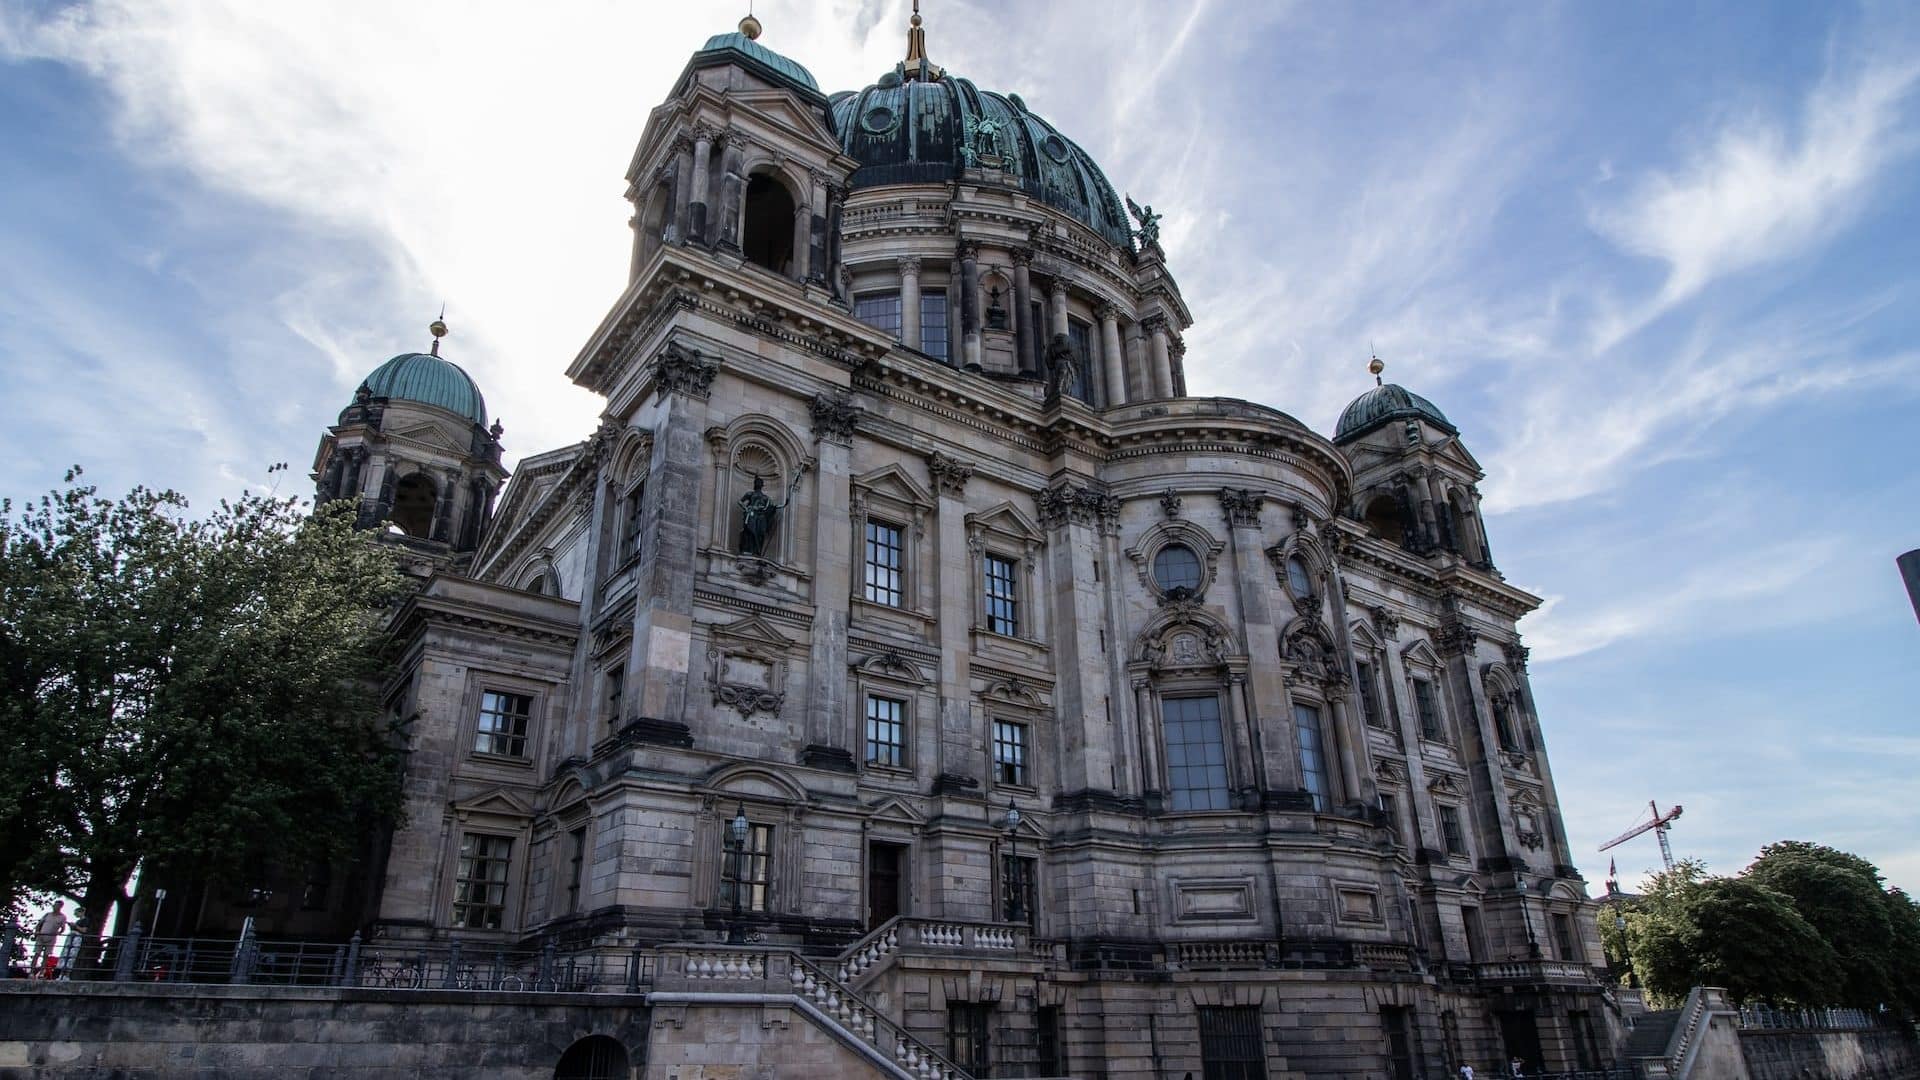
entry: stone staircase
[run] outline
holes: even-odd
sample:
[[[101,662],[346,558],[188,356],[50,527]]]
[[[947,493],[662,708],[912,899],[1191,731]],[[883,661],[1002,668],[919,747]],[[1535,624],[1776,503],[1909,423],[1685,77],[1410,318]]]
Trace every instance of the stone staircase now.
[[[1638,1017],[1624,1047],[1623,1056],[1631,1060],[1645,1058],[1658,1058],[1664,1056],[1665,1050],[1679,1021],[1681,1013],[1677,1010],[1650,1012]]]

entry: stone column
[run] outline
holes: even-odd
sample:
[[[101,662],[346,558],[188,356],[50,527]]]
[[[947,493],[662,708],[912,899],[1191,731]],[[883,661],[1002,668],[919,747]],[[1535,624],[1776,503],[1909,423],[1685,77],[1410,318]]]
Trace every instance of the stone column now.
[[[1415,705],[1411,698],[1410,682],[1400,649],[1394,646],[1398,633],[1399,619],[1385,608],[1373,608],[1374,624],[1383,641],[1382,660],[1386,690],[1382,703],[1404,751],[1408,780],[1407,802],[1413,831],[1408,846],[1418,849],[1439,850],[1443,847],[1437,817],[1428,786]]]
[[[1439,549],[1441,536],[1437,522],[1434,496],[1429,471],[1425,466],[1415,465],[1405,471],[1411,482],[1419,528],[1423,535],[1423,549],[1429,551]]]
[[[978,244],[971,241],[964,241],[960,246],[960,257],[962,273],[961,302],[962,312],[963,351],[964,363],[979,366],[982,360],[978,260]]]
[[[711,189],[711,153],[717,132],[712,128],[703,125],[694,129],[688,214],[688,236],[692,242],[705,244],[710,243],[708,224]]]
[[[683,243],[689,239],[689,206],[692,193],[694,148],[690,138],[683,133],[675,138],[668,167],[672,170],[672,198],[668,211],[667,219],[670,226],[670,237],[666,242]]]
[[[827,249],[827,214],[830,186],[827,176],[822,172],[809,172],[809,203],[814,211],[809,215],[807,273],[804,280],[817,284],[825,284],[828,275],[830,255]]]
[[[737,136],[725,140],[720,190],[718,227],[715,231],[717,236],[717,246],[720,250],[737,255],[741,253],[740,241],[741,216],[746,184],[745,168],[745,150]]]
[[[1276,613],[1271,606],[1273,569],[1263,556],[1261,529],[1262,496],[1245,490],[1223,489],[1220,494],[1221,509],[1229,525],[1229,564],[1220,568],[1223,578],[1230,573],[1251,668],[1245,678],[1245,691],[1252,724],[1262,732],[1260,760],[1247,759],[1253,766],[1252,784],[1262,792],[1292,792],[1302,787],[1293,735],[1293,720],[1279,664],[1279,628],[1291,619],[1290,613]]]
[[[1046,640],[1052,650],[1057,679],[1054,689],[1054,714],[1060,721],[1061,781],[1063,793],[1111,792],[1116,771],[1115,748],[1108,736],[1106,697],[1111,671],[1099,641],[1105,619],[1105,585],[1095,578],[1094,564],[1100,557],[1106,532],[1117,527],[1118,501],[1071,477],[1040,493],[1036,501],[1042,525],[1047,531],[1046,556],[1050,594],[1034,607],[1047,609],[1047,622],[1061,631]],[[1036,624],[1036,633],[1045,634],[1045,624]]]
[[[1164,806],[1164,792],[1159,739],[1152,733],[1159,729],[1158,717],[1154,715],[1154,698],[1149,680],[1142,677],[1135,680],[1132,685],[1135,694],[1138,743],[1140,757],[1141,787],[1142,795],[1151,803]]]
[[[654,413],[655,441],[646,492],[653,506],[647,517],[652,543],[642,542],[642,560],[637,571],[639,601],[626,670],[633,715],[678,723],[684,713],[691,661],[693,594],[698,555],[701,481],[708,455],[704,443],[709,393],[719,365],[676,343],[669,343],[658,358],[655,385],[665,398]]]
[[[1122,352],[1118,322],[1118,309],[1111,305],[1102,305],[1097,312],[1101,327],[1101,338],[1107,396],[1104,404],[1110,408],[1125,404],[1128,400],[1124,359]]]
[[[1173,396],[1169,350],[1168,323],[1164,316],[1155,315],[1145,320],[1144,326],[1150,337],[1149,373],[1151,377],[1154,397],[1168,398]]]
[[[921,320],[921,298],[919,277],[922,261],[917,255],[900,258],[898,265],[901,278],[902,330],[901,340],[905,346],[917,351],[922,349],[923,343]]]
[[[1460,757],[1467,766],[1482,857],[1516,856],[1520,849],[1516,836],[1489,705],[1478,668],[1477,653],[1479,635],[1456,616],[1448,616],[1436,637],[1454,693],[1450,701],[1467,745],[1460,747]]]
[[[1188,394],[1184,366],[1185,346],[1184,341],[1176,338],[1169,343],[1169,369],[1170,389],[1173,396],[1184,397]]]
[[[851,504],[850,475],[851,442],[860,411],[847,399],[837,395],[819,394],[811,402],[816,457],[813,597],[816,605],[811,638],[803,763],[848,772],[855,770],[853,715],[848,697],[849,613],[859,540],[859,529],[847,527],[855,512]]]
[[[1064,277],[1056,276],[1051,279],[1049,290],[1049,344],[1052,338],[1067,335],[1068,328],[1067,284]]]
[[[1492,569],[1493,565],[1490,546],[1485,529],[1480,494],[1475,487],[1468,490],[1471,501],[1473,519],[1471,524],[1479,545],[1480,563],[1482,569]]]
[[[793,227],[791,276],[798,281],[804,282],[809,279],[811,226],[814,216],[809,203],[804,202],[795,208]]]
[[[1560,865],[1573,866],[1574,862],[1550,768],[1542,731],[1538,721],[1528,668],[1529,648],[1517,642],[1502,645],[1509,670],[1514,674],[1524,715],[1516,718],[1525,725],[1525,733],[1529,742],[1528,755],[1543,785],[1543,813],[1548,820],[1543,823],[1551,840],[1550,850]]]
[[[1035,339],[1037,328],[1033,325],[1031,279],[1030,267],[1033,255],[1032,248],[1013,248],[1011,253],[1014,269],[1014,290],[1017,363],[1022,374],[1036,374],[1039,369],[1036,359],[1038,350]]]
[[[431,539],[449,543],[452,539],[452,517],[458,495],[459,472],[454,469],[442,469],[436,478],[437,493],[433,520],[431,526]]]
[[[826,271],[829,284],[834,296],[844,303],[850,303],[850,298],[844,295],[845,286],[843,273],[841,224],[847,190],[844,186],[827,184],[826,246],[828,253]]]

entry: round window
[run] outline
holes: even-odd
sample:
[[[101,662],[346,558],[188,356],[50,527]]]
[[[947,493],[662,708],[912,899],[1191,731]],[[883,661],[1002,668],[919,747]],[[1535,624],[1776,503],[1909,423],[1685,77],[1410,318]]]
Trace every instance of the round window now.
[[[1189,593],[1198,590],[1202,577],[1199,558],[1191,548],[1183,544],[1169,544],[1161,549],[1154,557],[1154,578],[1161,590],[1170,593],[1180,589]]]
[[[896,120],[895,112],[884,106],[876,106],[867,110],[861,121],[862,127],[871,133],[882,134],[889,132],[894,128]]]
[[[1056,162],[1064,164],[1069,160],[1070,154],[1066,142],[1056,134],[1049,134],[1042,144],[1043,149],[1047,155]]]
[[[1311,595],[1313,591],[1311,579],[1305,563],[1297,556],[1290,556],[1286,562],[1286,571],[1288,586],[1296,597]]]

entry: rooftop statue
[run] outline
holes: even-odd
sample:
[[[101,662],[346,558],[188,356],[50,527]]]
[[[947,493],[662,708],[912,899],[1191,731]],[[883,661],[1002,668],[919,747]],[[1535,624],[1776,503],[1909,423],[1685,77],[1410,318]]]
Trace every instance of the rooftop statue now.
[[[1150,205],[1143,206],[1135,202],[1129,195],[1126,199],[1126,204],[1130,213],[1140,223],[1140,227],[1136,232],[1143,246],[1150,245],[1157,245],[1159,234],[1159,223],[1163,216],[1153,211]]]

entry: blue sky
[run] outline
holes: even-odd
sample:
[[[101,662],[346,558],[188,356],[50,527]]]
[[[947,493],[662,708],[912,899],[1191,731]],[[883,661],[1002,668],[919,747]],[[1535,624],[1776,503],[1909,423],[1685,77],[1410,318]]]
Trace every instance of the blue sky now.
[[[1395,379],[1442,405],[1485,467],[1492,549],[1506,576],[1548,602],[1522,625],[1569,830],[1589,879],[1605,875],[1597,844],[1634,823],[1650,798],[1686,805],[1674,847],[1733,873],[1771,839],[1822,840],[1875,859],[1896,883],[1920,892],[1920,635],[1892,559],[1920,542],[1920,315],[1920,9],[1900,4],[1536,4],[924,3],[933,60],[1024,100],[1091,151],[1118,187],[1165,213],[1163,240],[1195,316],[1187,360],[1192,390],[1270,403],[1327,432],[1377,350]],[[0,329],[0,494],[32,495],[77,461],[110,492],[138,483],[177,487],[203,503],[246,486],[267,487],[274,461],[306,471],[321,431],[380,360],[425,345],[424,324],[447,302],[450,355],[477,376],[516,456],[590,432],[597,405],[560,373],[623,285],[628,241],[622,174],[642,125],[694,48],[742,14],[730,4],[518,3],[10,2],[0,12]],[[766,44],[806,64],[828,90],[864,86],[902,55],[906,2],[761,3]],[[1618,850],[1629,885],[1658,858],[1646,837]]]

